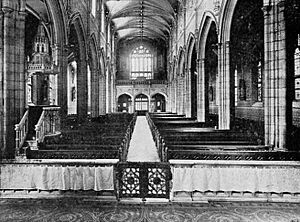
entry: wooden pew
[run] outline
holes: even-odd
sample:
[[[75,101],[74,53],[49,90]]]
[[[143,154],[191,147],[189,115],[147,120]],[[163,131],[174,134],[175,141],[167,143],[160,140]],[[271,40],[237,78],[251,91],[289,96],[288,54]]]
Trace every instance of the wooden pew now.
[[[46,137],[44,143],[38,144],[39,150],[26,150],[26,154],[28,158],[43,159],[49,159],[54,158],[63,159],[65,158],[72,159],[76,158],[81,159],[118,159],[125,162],[129,144],[136,118],[136,116],[131,114],[110,114],[97,118],[83,121],[72,117],[69,121],[71,125],[65,126],[61,135],[53,137]]]

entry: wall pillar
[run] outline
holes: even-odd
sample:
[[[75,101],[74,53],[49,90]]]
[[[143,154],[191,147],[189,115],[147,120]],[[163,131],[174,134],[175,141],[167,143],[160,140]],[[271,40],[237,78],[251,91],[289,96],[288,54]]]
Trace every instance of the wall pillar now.
[[[185,74],[186,72],[185,84],[186,88],[185,86],[185,111],[186,117],[191,117],[191,105],[192,107],[191,100],[191,70],[189,67],[187,70],[186,68]]]
[[[172,112],[177,113],[177,109],[176,105],[177,101],[176,103],[177,89],[177,80],[175,77],[172,82],[172,95],[173,93],[172,100]]]
[[[91,95],[91,113],[92,117],[95,117],[99,115],[99,77],[97,71],[97,69],[93,68],[91,71],[91,88],[92,86]]]
[[[168,84],[168,94],[167,92],[168,96],[168,101],[166,97],[166,105],[165,103],[166,108],[166,112],[172,112],[172,100],[173,94],[172,90],[173,86],[173,81],[170,81]]]
[[[80,118],[84,118],[87,116],[88,108],[88,99],[87,80],[87,63],[81,56],[81,58],[78,62],[77,82],[77,113]]]
[[[62,46],[57,44],[53,47],[55,47],[54,51],[56,52],[57,62],[59,72],[57,78],[57,91],[58,99],[57,103],[60,108],[60,114],[63,116],[67,116],[68,112],[68,79],[67,75],[68,71],[67,72],[68,66],[68,50],[67,46]]]
[[[106,78],[104,74],[101,75],[100,70],[99,73],[99,103],[99,115],[102,115],[106,113]]]
[[[111,112],[116,112],[117,102],[116,104],[116,99],[115,95],[116,97],[115,89],[116,91],[115,78],[115,71],[113,71],[113,73],[111,75],[111,100],[110,105],[111,103],[110,107],[111,105]],[[114,70],[114,69],[115,68],[111,69]]]
[[[198,75],[197,76],[197,121],[200,122],[205,122],[206,120],[206,103],[205,96],[206,98],[205,85],[205,59],[198,59],[197,62]]]
[[[219,44],[218,55],[219,60],[218,64],[219,74],[219,97],[220,101],[219,110],[219,129],[225,130],[226,129],[230,130],[230,110],[231,106],[230,99],[230,42],[228,41],[222,44]]]
[[[178,114],[185,114],[185,106],[186,90],[185,85],[186,79],[185,81],[185,76],[181,75],[179,75],[178,78],[178,91],[177,96],[178,94],[177,101],[177,109]]]
[[[109,63],[107,63],[106,78],[106,84],[105,82],[106,88],[106,113],[110,113],[111,111],[111,105],[110,107],[111,99],[111,87],[110,80],[111,82],[110,74],[110,70]]]

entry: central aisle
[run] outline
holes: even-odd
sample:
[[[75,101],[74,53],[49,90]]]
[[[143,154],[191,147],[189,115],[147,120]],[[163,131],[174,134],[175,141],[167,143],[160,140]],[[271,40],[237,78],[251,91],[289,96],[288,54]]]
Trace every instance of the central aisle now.
[[[128,153],[127,161],[132,162],[158,162],[160,161],[158,155],[154,141],[152,137],[151,131],[146,118],[145,116],[137,116],[136,124],[132,135],[132,139],[131,139],[129,148]]]

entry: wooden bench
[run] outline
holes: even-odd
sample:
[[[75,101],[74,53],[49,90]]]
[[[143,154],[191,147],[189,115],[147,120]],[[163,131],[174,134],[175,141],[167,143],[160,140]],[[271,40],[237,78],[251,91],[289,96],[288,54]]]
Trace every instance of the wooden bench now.
[[[204,145],[206,144],[171,144],[166,147],[166,151],[169,152],[171,152],[175,150],[184,150],[182,151],[188,150],[199,151],[203,150],[220,151],[220,150],[225,151],[242,151],[240,150],[249,151],[269,151],[273,148],[271,146],[261,145],[254,145],[242,144],[244,145],[236,144],[223,144],[225,145],[220,144],[216,144],[214,145],[210,144]]]
[[[127,155],[129,143],[136,117],[134,114],[118,114],[116,115],[110,114],[87,120],[81,120],[74,117],[67,119],[71,125],[64,127],[62,132],[60,135],[52,137],[46,137],[43,143],[38,144],[38,150],[26,150],[26,154],[28,158],[41,159],[72,159],[76,158],[81,159],[118,159],[124,162]]]
[[[104,150],[112,150],[119,149],[120,145],[102,144],[95,144],[97,145],[89,144],[51,144],[49,145],[43,146],[38,150]]]
[[[122,154],[117,149],[115,150],[106,150],[102,149],[104,150],[58,150],[60,151],[52,150],[29,150],[25,153],[29,159],[122,159]]]

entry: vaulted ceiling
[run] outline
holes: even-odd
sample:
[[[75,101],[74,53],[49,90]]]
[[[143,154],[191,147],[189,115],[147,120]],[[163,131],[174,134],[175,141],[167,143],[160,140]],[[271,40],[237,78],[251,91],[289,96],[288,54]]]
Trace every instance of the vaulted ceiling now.
[[[112,21],[114,23],[116,31],[120,40],[130,40],[138,38],[139,39],[146,39],[155,40],[159,39],[165,41],[167,40],[170,34],[172,23],[174,22],[177,8],[178,6],[178,0],[106,0],[106,4],[109,10]]]

